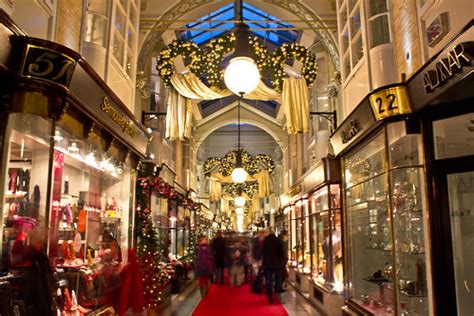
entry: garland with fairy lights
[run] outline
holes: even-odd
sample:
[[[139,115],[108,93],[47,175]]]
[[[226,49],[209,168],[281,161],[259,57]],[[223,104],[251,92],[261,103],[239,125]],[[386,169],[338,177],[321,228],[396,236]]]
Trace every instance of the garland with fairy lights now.
[[[258,173],[262,169],[267,169],[270,174],[274,172],[275,168],[275,163],[273,159],[270,155],[260,154],[256,155],[255,157],[251,155],[246,151],[241,149],[241,153],[243,168],[251,175]],[[230,175],[232,172],[236,163],[237,150],[232,150],[223,157],[213,157],[209,158],[204,162],[203,171],[205,175],[209,177],[212,171],[217,167],[217,171],[223,175],[226,176]]]
[[[169,86],[172,74],[174,73],[174,63],[173,59],[179,55],[190,59],[189,69],[210,86],[224,88],[222,63],[225,56],[233,50],[235,45],[235,36],[232,32],[227,34],[213,39],[208,43],[203,51],[194,43],[181,40],[175,40],[164,48],[160,53],[157,59],[157,70],[164,83]],[[293,59],[302,62],[301,76],[305,79],[307,84],[310,85],[314,82],[317,74],[317,67],[315,55],[303,46],[295,43],[286,43],[276,49],[271,54],[266,48],[258,37],[254,36],[249,39],[252,56],[263,78],[271,78],[271,83],[276,91],[281,91],[283,83],[283,79],[286,75],[283,67],[287,59]]]
[[[292,43],[291,44],[285,43],[274,51],[271,58],[273,67],[272,75],[272,83],[277,89],[281,89],[283,84],[283,79],[285,75],[283,68],[284,63],[288,59],[293,59],[302,62],[301,76],[305,79],[308,86],[313,83],[317,75],[317,67],[315,55],[309,51],[303,45]]]
[[[170,84],[171,77],[174,72],[174,58],[180,55],[191,60],[190,61],[189,70],[198,76],[201,77],[207,66],[205,65],[201,50],[195,43],[178,39],[172,41],[165,49],[161,51],[157,59],[157,68],[159,75],[167,86]]]
[[[257,182],[253,182],[251,183],[244,183],[240,184],[232,183],[226,183],[222,185],[222,190],[227,194],[233,198],[235,198],[240,195],[239,189],[242,189],[242,192],[246,194],[249,198],[251,200],[254,195],[258,192],[258,184]],[[246,201],[249,202],[250,204],[250,201]]]

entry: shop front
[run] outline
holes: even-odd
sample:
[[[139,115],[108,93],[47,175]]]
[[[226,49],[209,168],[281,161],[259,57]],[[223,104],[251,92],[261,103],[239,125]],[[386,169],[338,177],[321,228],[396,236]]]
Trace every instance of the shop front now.
[[[474,271],[472,264],[474,257],[474,128],[474,30],[472,21],[422,67],[407,83],[414,111],[416,110],[422,122],[423,141],[425,152],[430,231],[431,229],[432,277],[434,301],[434,310],[436,315],[470,315],[474,310]]]
[[[289,252],[288,256],[290,260],[289,281],[323,313],[333,316],[339,312],[343,304],[342,294],[343,290],[343,265],[341,207],[341,183],[340,160],[325,158],[303,178],[302,182],[293,188],[285,197],[291,204],[283,208],[284,220],[277,224],[289,230]]]
[[[106,309],[113,303],[110,299],[117,285],[120,266],[128,262],[128,249],[132,248],[134,235],[134,193],[137,163],[145,156],[148,139],[145,129],[78,53],[54,43],[25,36],[2,14],[1,35],[0,72],[2,100],[0,118],[0,204],[2,211],[0,230],[2,281],[9,282],[18,292],[17,308],[26,313],[40,307],[49,310],[51,306],[38,306],[29,299],[30,295],[49,297],[47,289],[34,289],[23,286],[42,276],[36,270],[39,253],[46,255],[53,269],[55,299],[53,303],[62,311],[80,308],[84,313]]]
[[[428,222],[428,215],[424,150],[420,122],[411,114],[412,110],[406,87],[402,85],[395,85],[377,90],[367,97],[341,125],[331,137],[331,142],[336,153],[342,159],[343,175],[343,205],[345,278],[344,282],[348,299],[343,309],[343,315],[402,315],[407,314],[428,315],[432,309],[431,264],[429,249]]]

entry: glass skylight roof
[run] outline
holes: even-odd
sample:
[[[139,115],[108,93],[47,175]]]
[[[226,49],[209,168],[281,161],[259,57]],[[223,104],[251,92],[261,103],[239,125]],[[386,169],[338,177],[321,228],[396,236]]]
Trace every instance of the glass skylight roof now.
[[[294,27],[291,24],[279,21],[279,19],[271,15],[244,2],[242,12],[244,21],[250,28],[251,33],[275,45],[279,46],[282,44],[296,42],[299,38],[301,31],[287,29]],[[235,24],[232,21],[239,19],[235,16],[234,3],[231,3],[199,19],[195,22],[190,23],[185,26],[186,30],[178,31],[178,37],[183,39],[192,41],[199,45],[205,43],[209,40],[233,29]],[[284,28],[279,31],[278,28]]]

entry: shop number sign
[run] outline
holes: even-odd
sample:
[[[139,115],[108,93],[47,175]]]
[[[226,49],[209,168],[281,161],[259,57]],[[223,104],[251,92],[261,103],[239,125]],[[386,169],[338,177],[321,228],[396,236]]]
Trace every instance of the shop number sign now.
[[[387,117],[403,114],[407,114],[412,112],[408,95],[407,90],[405,86],[396,86],[379,91],[371,95],[369,99],[372,110],[376,119],[377,120],[381,120]]]
[[[32,45],[28,45],[24,64],[22,68],[22,76],[32,77],[49,81],[54,82],[67,87],[69,85],[75,65],[75,60],[63,54],[50,49],[45,48]]]

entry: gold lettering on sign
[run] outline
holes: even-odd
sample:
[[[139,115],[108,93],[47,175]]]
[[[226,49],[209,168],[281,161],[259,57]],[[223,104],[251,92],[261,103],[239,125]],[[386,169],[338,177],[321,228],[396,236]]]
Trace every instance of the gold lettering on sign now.
[[[113,107],[108,98],[108,97],[104,96],[101,103],[101,109],[113,120],[121,127],[122,127],[122,131],[132,137],[136,137],[136,131],[133,127],[132,122],[127,120],[125,116],[121,114]]]
[[[466,42],[458,44],[451,50],[446,53],[446,57],[439,59],[435,65],[435,69],[429,70],[424,73],[423,78],[423,82],[426,94],[427,93],[433,92],[437,87],[441,86],[454,76],[456,72],[460,71],[464,65],[468,65],[472,60],[472,56],[469,52],[469,48],[472,53],[472,42]]]

